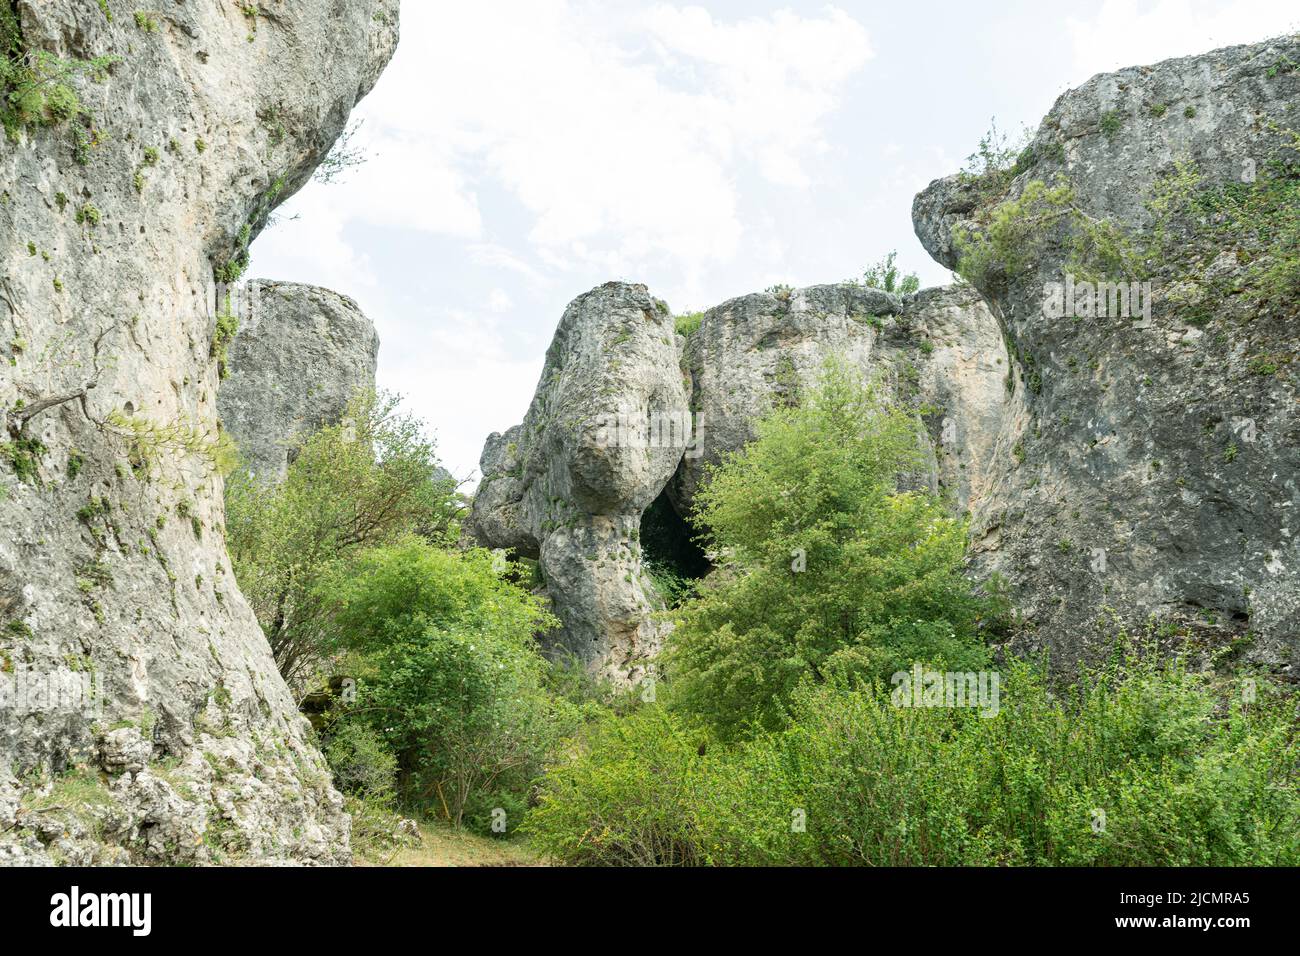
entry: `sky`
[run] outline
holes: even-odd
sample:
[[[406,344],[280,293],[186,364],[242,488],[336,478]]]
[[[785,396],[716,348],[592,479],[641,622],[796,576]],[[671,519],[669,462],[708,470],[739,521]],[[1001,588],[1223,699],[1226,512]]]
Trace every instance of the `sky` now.
[[[530,402],[552,334],[568,301],[610,279],[643,282],[677,312],[700,310],[777,283],[801,286],[853,278],[891,249],[928,287],[952,278],[923,251],[911,228],[911,199],[932,180],[959,170],[992,123],[1013,135],[1037,125],[1059,95],[1098,73],[1300,30],[1300,5],[1294,0],[947,0],[679,4],[629,0],[405,0],[397,56],[354,114],[365,162],[330,184],[313,182],[282,206],[276,223],[253,244],[251,276],[322,285],[353,297],[380,331],[378,386],[404,396],[406,408],[427,422],[448,470],[473,485],[484,439],[521,421]]]

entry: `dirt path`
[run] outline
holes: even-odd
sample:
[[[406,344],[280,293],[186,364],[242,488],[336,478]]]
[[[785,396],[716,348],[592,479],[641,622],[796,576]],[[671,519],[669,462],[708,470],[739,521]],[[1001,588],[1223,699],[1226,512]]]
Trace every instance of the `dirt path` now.
[[[486,837],[436,824],[420,823],[421,846],[400,848],[387,860],[358,861],[360,865],[407,867],[541,866],[547,864],[519,840]]]

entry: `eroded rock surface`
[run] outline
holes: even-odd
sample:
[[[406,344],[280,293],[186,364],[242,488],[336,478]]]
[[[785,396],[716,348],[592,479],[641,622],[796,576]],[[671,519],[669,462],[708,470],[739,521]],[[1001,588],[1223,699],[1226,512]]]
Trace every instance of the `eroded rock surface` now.
[[[397,40],[396,0],[298,0],[249,18],[237,4],[207,0],[167,4],[137,21],[130,7],[73,0],[17,1],[23,46],[69,59],[117,58],[98,83],[93,71],[76,73],[73,84],[87,113],[52,125],[28,124],[14,140],[0,140],[0,402],[5,415],[0,477],[0,675],[8,692],[0,725],[0,862],[224,861],[229,859],[346,862],[349,824],[325,767],[272,661],[264,637],[235,584],[222,539],[222,479],[215,469],[217,366],[222,346],[213,269],[230,278],[272,209],[306,181],[389,59]]]
[[[1067,663],[1107,650],[1121,628],[1143,631],[1150,620],[1159,635],[1212,656],[1237,654],[1290,671],[1300,652],[1300,421],[1297,392],[1300,319],[1295,292],[1300,285],[1295,242],[1300,38],[1293,37],[1099,75],[1058,100],[1009,176],[953,177],[935,182],[915,200],[916,233],[939,263],[964,267],[996,312],[1015,358],[1020,411],[1007,434],[1015,453],[999,460],[974,531],[982,568],[1003,572],[1026,619],[1022,642]],[[1150,319],[1109,301],[1100,318],[1080,306],[1064,315],[1049,300],[1050,283],[1064,284],[1071,274],[1077,281],[1151,282]],[[1001,238],[989,239],[995,209],[1003,215]]]
[[[242,295],[249,306],[228,352],[228,377],[219,385],[218,410],[224,427],[237,444],[243,464],[259,479],[277,481],[284,477],[296,442],[326,425],[339,422],[349,402],[360,390],[373,389],[379,343],[375,327],[351,298],[319,287],[268,281],[250,282]]]
[[[566,310],[549,349],[538,389],[523,424],[488,439],[481,461],[482,482],[475,498],[471,523],[476,536],[491,547],[514,548],[520,555],[537,559],[562,629],[551,641],[550,651],[582,660],[596,672],[617,680],[636,680],[659,648],[661,625],[652,619],[654,589],[644,577],[637,537],[641,515],[670,480],[685,449],[690,413],[672,318],[665,303],[652,297],[644,286],[610,282],[576,299]]]

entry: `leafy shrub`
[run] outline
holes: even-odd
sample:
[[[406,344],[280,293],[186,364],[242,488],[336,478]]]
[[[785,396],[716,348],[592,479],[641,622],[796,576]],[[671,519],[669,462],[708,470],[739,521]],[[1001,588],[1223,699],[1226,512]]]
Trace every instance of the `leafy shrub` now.
[[[675,328],[676,334],[688,337],[692,334],[701,326],[704,315],[704,312],[692,312],[675,317]]]
[[[345,795],[345,808],[351,817],[352,848],[356,857],[374,859],[398,845],[398,829],[401,818],[397,811],[395,780],[397,763],[378,734],[364,723],[345,719],[332,726],[323,752],[334,775],[335,784]]]
[[[375,799],[390,804],[395,796],[397,761],[374,730],[365,724],[357,721],[344,720],[332,727],[324,753],[340,790],[362,797]]]
[[[526,827],[551,855],[566,862],[608,864],[634,862],[769,865],[1293,865],[1300,861],[1300,792],[1297,788],[1296,698],[1261,685],[1257,702],[1244,704],[1237,686],[1215,687],[1203,676],[1129,656],[1054,692],[1040,669],[1018,661],[1003,672],[998,715],[987,718],[971,709],[896,707],[879,685],[804,682],[792,697],[787,726],[736,746],[700,749],[687,717],[650,709],[601,728],[549,775]]]
[[[905,297],[914,293],[920,288],[919,278],[915,273],[901,274],[895,263],[897,252],[892,250],[880,261],[865,270],[861,280],[862,285]]]
[[[339,566],[321,588],[334,603],[329,646],[352,655],[359,676],[355,716],[366,721],[398,761],[400,798],[407,805],[442,815],[457,827],[468,821],[478,829],[489,830],[494,809],[505,810],[508,830],[522,819],[530,783],[558,738],[576,727],[574,709],[546,695],[542,686],[545,666],[533,642],[533,633],[554,623],[535,597],[500,577],[489,551],[444,551],[412,537],[387,548],[374,548]]]
[[[420,422],[396,412],[397,399],[363,392],[352,400],[342,422],[324,428],[302,441],[283,481],[277,485],[241,471],[226,482],[227,542],[239,587],[255,611],[283,676],[294,687],[309,683],[323,663],[330,601],[319,585],[339,563],[367,548],[389,544],[417,530],[433,541],[454,541],[460,504],[451,481],[440,479],[434,443],[424,435]]]
[[[716,551],[729,557],[730,566],[702,582],[698,595],[678,609],[666,659],[676,697],[727,739],[743,735],[751,723],[771,729],[779,725],[783,705],[801,680],[834,672],[883,677],[919,658],[945,661],[955,669],[978,669],[986,657],[975,627],[993,609],[975,597],[960,572],[965,540],[964,525],[947,517],[940,503],[926,495],[896,492],[897,476],[916,467],[920,460],[915,421],[845,366],[831,364],[801,406],[775,409],[757,425],[758,439],[711,470],[696,500],[696,521],[707,529]]]
[[[609,716],[598,722],[583,738],[572,741],[543,778],[538,805],[530,812],[523,828],[543,854],[576,865],[689,865],[702,862],[698,840],[698,777],[703,764],[701,748],[704,735],[664,708],[650,705],[623,717]]]

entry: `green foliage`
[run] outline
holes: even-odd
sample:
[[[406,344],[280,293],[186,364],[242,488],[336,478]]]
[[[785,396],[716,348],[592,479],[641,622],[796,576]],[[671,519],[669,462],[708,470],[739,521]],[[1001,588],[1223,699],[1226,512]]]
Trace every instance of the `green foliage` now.
[[[625,717],[607,716],[561,751],[566,756],[556,761],[542,780],[540,801],[523,826],[537,847],[548,856],[572,865],[692,865],[702,862],[699,830],[701,751],[707,736],[680,717],[656,706],[642,708]]]
[[[1014,178],[1038,161],[1030,141],[1030,132],[1026,128],[1015,142],[1009,136],[999,129],[994,118],[989,130],[980,140],[976,151],[968,157],[965,165],[959,175],[963,182],[973,187],[985,201],[1004,195]]]
[[[1113,110],[1102,114],[1099,121],[1099,130],[1109,139],[1113,139],[1122,127],[1124,118],[1120,112]]]
[[[1300,859],[1300,793],[1295,784],[1300,745],[1294,721],[1295,697],[1260,684],[1258,701],[1246,705],[1235,682],[1221,688],[1178,667],[1130,657],[1084,674],[1074,686],[1052,689],[1040,669],[1018,662],[1003,671],[998,715],[986,718],[973,709],[896,707],[882,688],[833,682],[798,689],[785,727],[734,747],[700,747],[688,721],[669,713],[644,711],[571,744],[576,755],[552,769],[526,826],[549,855],[570,863],[692,863],[759,865],[1181,865],[1295,865]]]
[[[757,424],[757,440],[709,470],[707,482],[696,497],[696,519],[728,564],[702,584],[699,594],[677,610],[666,658],[676,700],[706,720],[724,739],[744,735],[752,723],[769,728],[779,725],[783,707],[802,680],[821,680],[832,673],[882,676],[919,657],[973,669],[984,662],[985,652],[974,636],[978,622],[992,610],[975,597],[960,573],[965,536],[963,523],[947,517],[939,502],[927,495],[896,492],[897,477],[920,464],[917,423],[842,365],[830,364],[802,406],[776,409]]]
[[[643,561],[643,567],[650,578],[656,591],[669,608],[677,607],[694,592],[695,585],[692,579],[684,575],[674,566],[667,562],[650,559]]]
[[[238,457],[233,442],[219,428],[214,431],[183,422],[156,422],[139,415],[128,416],[119,411],[113,411],[107,419],[107,430],[126,441],[128,461],[138,477],[151,476],[160,469],[178,469],[196,461],[205,473],[228,474],[237,466]]]
[[[364,392],[353,399],[341,423],[323,428],[300,445],[283,482],[274,484],[239,471],[226,483],[227,541],[240,589],[249,600],[265,632],[282,674],[292,683],[310,678],[312,669],[320,664],[329,603],[317,588],[337,564],[364,549],[393,543],[414,530],[437,543],[451,543],[459,532],[454,483],[437,477],[436,449],[418,421],[397,411],[397,398]]]
[[[1042,258],[1053,240],[1070,250],[1069,271],[1083,278],[1107,277],[1113,280],[1135,274],[1139,257],[1127,236],[1112,221],[1095,219],[1080,210],[1072,183],[1060,176],[1051,185],[1038,179],[1027,181],[1017,198],[1004,200],[989,209],[978,211],[975,229],[957,228],[953,237],[959,257],[958,272],[973,285],[982,288],[1010,283],[1029,273]]]
[[[1253,304],[1287,317],[1293,314],[1295,301],[1300,295],[1300,205],[1300,133],[1272,124],[1268,126],[1279,138],[1259,168],[1254,181],[1206,184],[1194,164],[1182,163],[1157,183],[1148,206],[1156,220],[1143,252],[1146,259],[1194,276],[1202,276],[1225,250],[1233,250],[1244,267],[1244,276],[1225,275],[1198,283],[1199,300],[1185,305],[1190,315],[1216,316],[1230,296],[1244,295]]]
[[[885,257],[865,270],[861,279],[861,285],[901,296],[911,295],[920,288],[919,278],[915,273],[901,274],[895,263],[897,251],[890,251]]]
[[[574,713],[543,692],[544,663],[533,642],[533,632],[555,624],[537,598],[505,580],[496,570],[491,552],[446,550],[412,539],[361,553],[321,586],[336,607],[330,630],[333,647],[350,653],[360,676],[355,716],[367,721],[399,763],[401,796],[408,805],[443,814],[456,827],[468,822],[477,829],[490,830],[494,809],[504,810],[508,830],[522,819],[529,784],[561,734],[574,730]]]
[[[688,337],[692,335],[700,326],[704,316],[704,312],[692,312],[675,317],[675,328],[676,334]]]
[[[228,301],[226,309],[217,318],[210,346],[210,357],[217,362],[218,378],[223,380],[229,376],[228,355],[229,345],[237,333],[239,326],[239,317],[231,313]]]
[[[93,228],[98,225],[101,219],[101,211],[92,203],[86,202],[78,211],[75,216],[75,221],[79,224],[87,224]]]
[[[380,736],[364,722],[343,720],[332,727],[323,751],[339,789],[345,793],[391,807],[395,800],[397,760],[386,748]]]
[[[136,27],[146,33],[154,33],[158,31],[158,23],[156,19],[149,14],[143,11],[136,11],[134,14],[134,20]]]
[[[53,126],[78,116],[82,111],[80,100],[71,82],[79,73],[97,78],[102,76],[117,57],[101,57],[86,61],[61,59],[44,50],[28,50],[22,34],[17,14],[12,4],[0,4],[0,119],[10,139],[16,140],[24,128],[35,126]]]
[[[40,484],[39,463],[41,457],[46,451],[45,445],[37,438],[23,434],[8,442],[0,443],[0,454],[9,464],[21,482]]]

